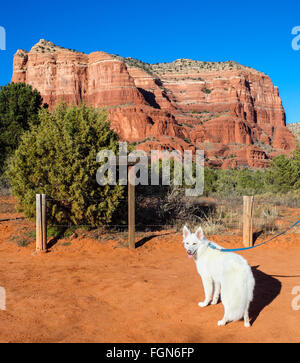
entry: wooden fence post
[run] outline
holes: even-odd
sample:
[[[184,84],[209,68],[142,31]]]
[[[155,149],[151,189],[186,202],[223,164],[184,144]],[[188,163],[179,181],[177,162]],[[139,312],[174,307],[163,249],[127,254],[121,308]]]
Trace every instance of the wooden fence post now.
[[[254,197],[252,196],[244,196],[243,199],[243,243],[245,247],[249,247],[253,246],[253,225],[252,221],[253,215],[253,207]]]
[[[36,251],[39,252],[45,252],[47,249],[47,235],[46,214],[46,195],[37,194],[36,197]]]
[[[128,169],[128,236],[129,248],[133,250],[135,249],[135,191],[134,176],[135,170],[134,166],[130,166]],[[132,175],[132,177],[129,176]]]
[[[47,204],[46,195],[44,194],[42,194],[42,251],[47,251]]]
[[[42,195],[38,194],[36,196],[36,251],[41,251],[42,249],[42,211],[41,196]]]

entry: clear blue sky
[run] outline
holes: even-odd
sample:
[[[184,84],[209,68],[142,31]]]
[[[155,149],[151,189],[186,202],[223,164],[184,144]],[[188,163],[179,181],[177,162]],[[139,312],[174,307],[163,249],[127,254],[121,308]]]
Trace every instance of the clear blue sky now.
[[[0,26],[5,27],[7,35],[7,51],[0,51],[0,86],[10,82],[12,72],[13,54],[20,48],[28,50],[42,38],[49,40],[59,45],[89,53],[96,50],[101,50],[111,53],[134,57],[150,63],[172,61],[179,58],[188,58],[207,61],[220,61],[233,60],[264,72],[270,76],[274,84],[278,86],[287,115],[287,122],[300,122],[300,51],[293,51],[291,44],[294,37],[291,32],[295,26],[300,26],[300,1],[272,1],[256,0],[249,2],[227,0],[223,1],[196,0],[192,1],[163,0],[141,1],[125,0],[119,1],[64,0],[41,1],[37,0],[2,2],[0,8]]]

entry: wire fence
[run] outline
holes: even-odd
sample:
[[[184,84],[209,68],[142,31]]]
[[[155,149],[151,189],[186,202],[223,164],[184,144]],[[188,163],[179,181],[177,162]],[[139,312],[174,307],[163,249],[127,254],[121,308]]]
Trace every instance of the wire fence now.
[[[169,201],[154,192],[139,195],[137,190],[136,197],[136,222],[135,227],[137,233],[155,231],[174,229],[178,231],[185,225],[202,225],[207,234],[241,234],[243,226],[242,215],[242,196],[233,196],[213,198],[205,197],[193,198],[181,200],[170,200],[171,207],[165,204]],[[266,234],[276,234],[280,229],[293,222],[295,216],[286,216],[280,211],[280,207],[299,208],[300,206],[299,199],[289,200],[288,203],[281,198],[274,198],[266,200],[257,195],[254,200],[254,207],[253,226],[256,231],[262,231]],[[49,223],[49,227],[68,230],[83,229],[87,231],[92,231],[101,235],[105,233],[114,234],[127,234],[129,226],[127,222],[126,208],[124,208],[123,223],[114,222],[95,225],[87,223]],[[54,203],[61,203],[70,204],[74,202],[75,198],[67,195],[66,198],[57,198],[47,195],[47,200],[49,204]],[[89,197],[83,196],[83,200],[100,204],[104,202],[103,198],[97,197]],[[5,216],[5,218],[0,218],[0,222],[20,222],[26,218],[18,217],[11,218]],[[120,203],[127,203],[128,199],[126,195],[122,198],[115,199]],[[295,227],[292,232],[299,232],[299,228]],[[187,207],[186,201],[191,202],[191,206]],[[1,199],[0,201],[0,211],[1,209]]]

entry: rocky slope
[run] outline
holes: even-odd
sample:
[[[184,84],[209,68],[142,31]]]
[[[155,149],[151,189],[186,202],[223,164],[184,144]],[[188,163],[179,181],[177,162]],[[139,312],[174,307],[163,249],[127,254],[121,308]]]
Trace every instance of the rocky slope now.
[[[170,149],[205,149],[207,165],[225,168],[239,166],[263,167],[268,165],[270,158],[281,153],[288,153],[295,149],[295,138],[285,125],[285,113],[277,87],[274,87],[270,78],[262,73],[234,62],[204,62],[184,59],[162,64],[147,64],[132,58],[126,58],[101,52],[86,54],[56,46],[50,42],[42,40],[28,52],[20,50],[15,54],[12,82],[25,82],[38,89],[51,108],[61,100],[71,103],[78,104],[83,101],[95,107],[107,107],[112,126],[119,134],[122,139],[134,142],[143,150],[157,149],[161,150]]]
[[[296,139],[296,141],[300,146],[300,122],[296,123],[293,123],[287,124],[287,128],[292,132]]]

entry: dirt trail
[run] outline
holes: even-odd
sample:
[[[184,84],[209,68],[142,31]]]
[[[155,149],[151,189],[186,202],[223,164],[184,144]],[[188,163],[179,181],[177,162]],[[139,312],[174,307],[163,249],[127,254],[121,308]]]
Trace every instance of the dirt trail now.
[[[181,235],[168,231],[154,233],[154,237],[135,251],[129,251],[116,241],[100,241],[81,238],[63,241],[53,247],[48,254],[33,256],[34,244],[25,247],[18,247],[11,241],[11,237],[18,233],[19,223],[29,223],[24,221],[0,222],[0,286],[5,287],[7,296],[7,311],[0,311],[0,342],[300,342],[300,310],[296,311],[291,308],[292,301],[295,297],[292,293],[293,286],[300,286],[300,233],[290,234],[281,237],[269,245],[242,254],[254,268],[257,287],[252,308],[253,327],[246,329],[241,321],[229,324],[225,327],[217,327],[217,322],[223,315],[223,304],[201,308],[196,305],[203,297],[202,283],[196,271],[193,260],[188,259],[181,243]],[[240,237],[217,236],[213,239],[226,247],[240,247]]]

